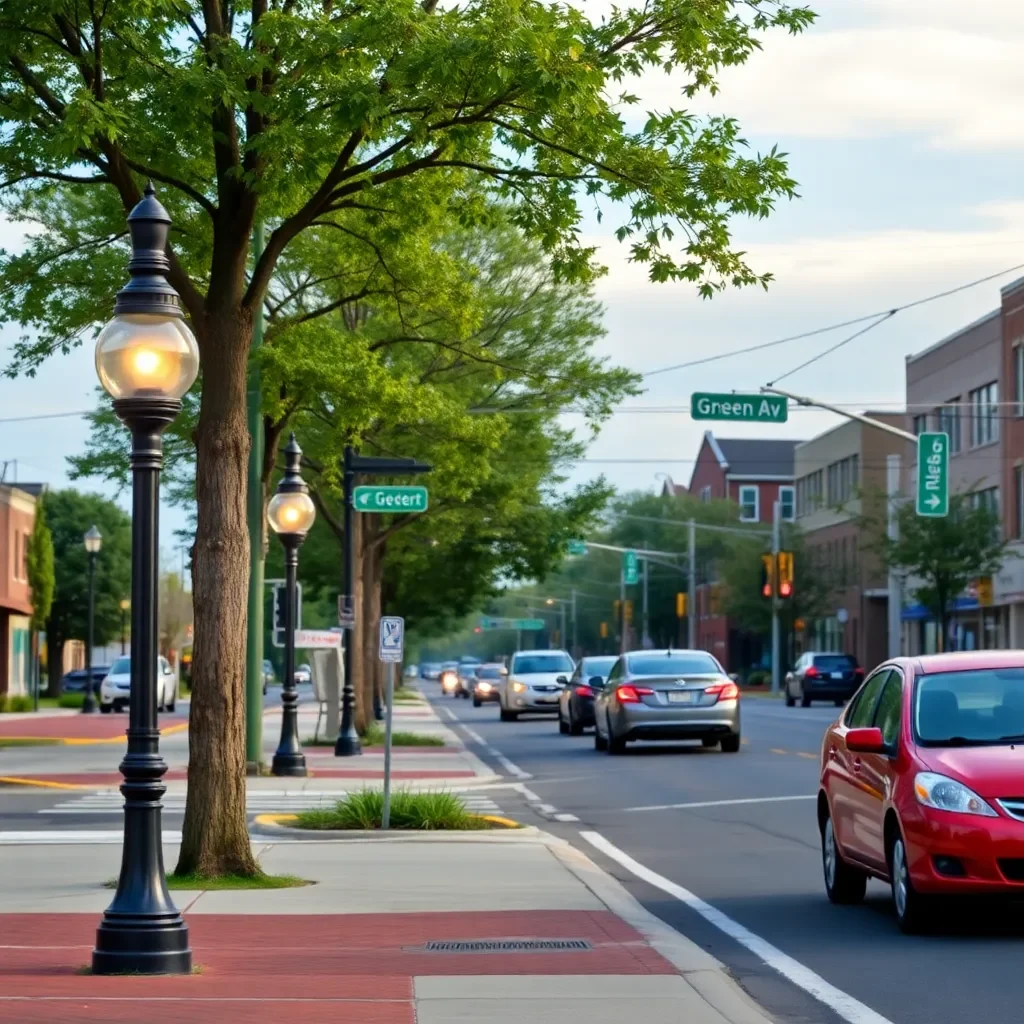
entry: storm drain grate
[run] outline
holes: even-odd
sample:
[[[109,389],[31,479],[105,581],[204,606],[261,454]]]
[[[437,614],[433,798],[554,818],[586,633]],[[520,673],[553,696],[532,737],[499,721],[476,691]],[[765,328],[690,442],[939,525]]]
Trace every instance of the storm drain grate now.
[[[453,953],[507,953],[530,952],[585,951],[592,950],[591,942],[583,939],[506,939],[500,940],[434,941],[427,942],[423,948],[428,952]]]

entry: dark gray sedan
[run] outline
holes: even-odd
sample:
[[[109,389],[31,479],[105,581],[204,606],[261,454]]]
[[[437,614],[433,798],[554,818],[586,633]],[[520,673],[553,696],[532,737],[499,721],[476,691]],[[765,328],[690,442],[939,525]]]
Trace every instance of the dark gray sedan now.
[[[559,696],[558,714],[559,718],[559,731],[564,734],[578,735],[594,724],[594,701],[595,687],[600,690],[609,672],[617,660],[617,656],[608,656],[589,656],[582,658],[576,667],[574,673],[562,683],[563,689]]]
[[[707,748],[720,743],[724,752],[739,752],[741,740],[738,687],[712,655],[700,650],[635,651],[622,655],[612,669],[603,687],[595,694],[595,749],[621,755],[629,741],[700,739]]]

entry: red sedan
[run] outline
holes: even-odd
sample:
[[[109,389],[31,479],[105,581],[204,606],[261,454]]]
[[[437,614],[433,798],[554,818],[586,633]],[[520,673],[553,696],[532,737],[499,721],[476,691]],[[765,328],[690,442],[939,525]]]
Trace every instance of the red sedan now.
[[[824,737],[818,810],[826,890],[833,903],[854,903],[862,900],[869,875],[890,883],[899,927],[910,933],[925,926],[937,897],[955,894],[1024,896],[1024,651],[984,651],[893,659],[874,670]]]

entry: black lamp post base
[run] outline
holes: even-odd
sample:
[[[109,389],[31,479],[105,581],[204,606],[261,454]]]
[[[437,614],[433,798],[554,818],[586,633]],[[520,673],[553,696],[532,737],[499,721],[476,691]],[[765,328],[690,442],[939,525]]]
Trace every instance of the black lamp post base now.
[[[81,713],[95,713],[97,710],[97,703],[91,688],[85,692],[81,709]]]
[[[173,917],[156,920],[140,917],[111,920],[105,917],[97,929],[97,941],[92,956],[92,972],[97,975],[134,974],[155,975],[171,975],[192,974],[192,952],[189,945],[188,927],[179,914]]]
[[[271,771],[274,776],[306,777],[307,773],[306,761],[303,753],[275,753],[272,760]]]
[[[361,745],[357,734],[354,732],[340,734],[336,740],[335,749],[335,755],[339,757],[361,755],[362,751]]]

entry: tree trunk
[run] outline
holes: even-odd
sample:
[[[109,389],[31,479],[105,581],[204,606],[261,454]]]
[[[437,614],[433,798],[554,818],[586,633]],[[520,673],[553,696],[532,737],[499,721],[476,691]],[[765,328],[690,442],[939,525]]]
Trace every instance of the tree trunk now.
[[[247,520],[247,474],[250,443],[246,419],[247,364],[252,330],[251,320],[236,308],[209,313],[197,330],[203,361],[203,383],[200,415],[196,433],[197,466],[196,471],[197,527],[193,558],[194,653],[189,734],[188,788],[182,843],[176,872],[210,876],[228,873],[257,874],[260,870],[252,852],[246,819],[245,738],[245,670],[249,544]]]

